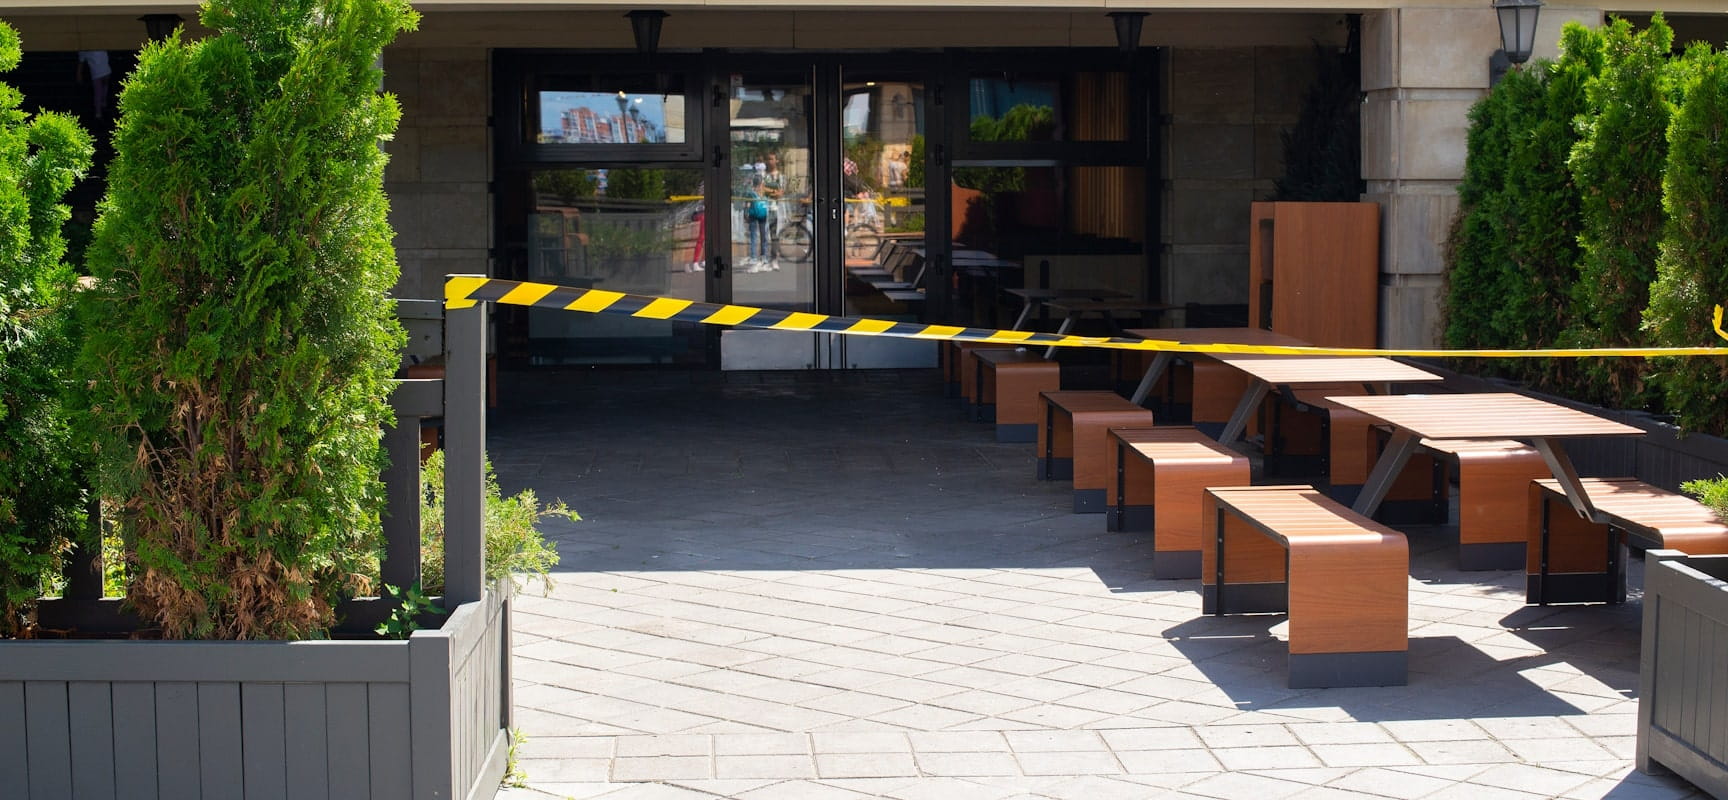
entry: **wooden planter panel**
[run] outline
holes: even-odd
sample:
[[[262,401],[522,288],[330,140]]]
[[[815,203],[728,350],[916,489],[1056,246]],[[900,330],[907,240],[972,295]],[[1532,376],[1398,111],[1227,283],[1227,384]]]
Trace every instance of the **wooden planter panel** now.
[[[495,592],[481,602],[459,606],[440,629],[416,631],[409,640],[280,642],[24,641],[0,643],[0,719],[22,723],[0,725],[0,787],[22,788],[22,798],[144,798],[148,799],[365,797],[376,800],[492,797],[503,773],[508,735],[507,603]]]
[[[1728,693],[1722,690],[1723,665],[1728,662],[1728,556],[1686,557],[1676,550],[1651,550],[1647,556],[1637,738],[1637,767],[1645,773],[1666,767],[1715,797],[1728,797]]]

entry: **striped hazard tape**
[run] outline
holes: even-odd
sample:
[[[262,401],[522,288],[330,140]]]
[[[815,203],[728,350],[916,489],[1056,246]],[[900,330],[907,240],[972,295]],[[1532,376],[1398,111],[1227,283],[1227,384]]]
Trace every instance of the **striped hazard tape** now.
[[[1292,355],[1504,358],[1638,356],[1728,356],[1728,347],[1696,347],[1502,350],[1377,349],[1220,344],[1120,337],[1095,337],[938,325],[867,318],[846,317],[621,293],[610,291],[476,277],[458,276],[447,279],[445,297],[447,308],[465,308],[481,302],[736,327],[964,342],[977,342],[1150,351]],[[1728,339],[1722,326],[1723,308],[1715,308],[1714,327],[1719,336]]]

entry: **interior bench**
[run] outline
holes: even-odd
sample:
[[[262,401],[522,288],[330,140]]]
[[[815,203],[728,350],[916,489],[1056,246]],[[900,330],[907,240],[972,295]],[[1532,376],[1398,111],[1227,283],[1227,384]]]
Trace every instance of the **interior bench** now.
[[[1152,533],[1154,549],[1153,577],[1161,579],[1196,578],[1200,576],[1202,528],[1201,511],[1204,489],[1214,486],[1247,486],[1250,482],[1250,463],[1247,457],[1219,444],[1191,425],[1148,428],[1113,428],[1108,431],[1106,471],[1112,478],[1106,494],[1106,529],[1111,531]]]
[[[995,422],[996,439],[1000,442],[1033,442],[1038,440],[1038,429],[1043,417],[1039,409],[1039,393],[1060,390],[1060,366],[1058,362],[1046,360],[1037,354],[1018,349],[978,349],[967,352],[966,359],[971,365],[971,389],[975,421]]]
[[[1150,427],[1155,423],[1151,412],[1110,391],[1042,391],[1037,395],[1039,425],[1037,440],[1036,476],[1042,480],[1072,480],[1074,513],[1100,513],[1104,511],[1108,483],[1106,433],[1111,427]]]
[[[1212,541],[1203,551],[1202,592],[1204,613],[1219,615],[1230,613],[1288,612],[1289,688],[1404,685],[1407,680],[1408,622],[1408,546],[1404,536],[1339,504],[1311,486],[1214,487],[1206,489],[1203,508]]]
[[[1629,539],[1648,549],[1674,549],[1693,555],[1728,554],[1728,529],[1707,506],[1687,497],[1632,478],[1582,478],[1581,484],[1592,505],[1609,521],[1600,524],[1582,518],[1574,511],[1556,479],[1544,478],[1528,483],[1527,603],[1536,604],[1591,602],[1622,603],[1626,597],[1625,548]]]

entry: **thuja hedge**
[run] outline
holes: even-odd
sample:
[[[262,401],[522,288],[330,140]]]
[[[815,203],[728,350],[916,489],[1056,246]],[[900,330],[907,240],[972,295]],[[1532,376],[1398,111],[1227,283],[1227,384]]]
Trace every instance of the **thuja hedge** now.
[[[1709,160],[1723,135],[1707,115],[1726,102],[1722,85],[1710,78],[1721,55],[1697,46],[1682,57],[1671,56],[1672,33],[1659,14],[1644,31],[1620,19],[1594,31],[1572,23],[1564,28],[1558,62],[1538,62],[1508,76],[1472,110],[1465,181],[1460,188],[1461,208],[1450,243],[1445,335],[1451,347],[1711,345],[1710,307],[1727,299],[1728,263],[1721,258],[1728,246],[1728,224],[1723,224],[1722,162]],[[1499,370],[1578,398],[1617,405],[1672,411],[1685,428],[1722,434],[1728,428],[1722,366],[1716,359],[1649,363],[1640,359],[1560,359],[1499,365]]]
[[[1675,345],[1716,341],[1712,326],[1713,305],[1728,303],[1728,177],[1728,54],[1694,46],[1684,61],[1679,80],[1681,101],[1669,127],[1663,198],[1667,222],[1644,320],[1657,343]],[[1683,426],[1721,432],[1728,426],[1728,372],[1722,359],[1661,359],[1652,364],[1651,380],[1666,396],[1667,405]]]
[[[25,625],[46,577],[54,574],[59,558],[83,526],[83,475],[61,397],[74,346],[67,304],[73,284],[73,270],[63,262],[65,244],[59,230],[70,214],[61,199],[91,163],[92,140],[70,117],[49,113],[30,115],[20,110],[21,95],[12,87],[0,83],[0,638],[15,635]],[[0,22],[0,73],[18,66],[22,51],[16,30]]]
[[[82,304],[90,329],[80,358],[104,492],[118,503],[118,522],[136,548],[127,599],[170,638],[302,638],[323,635],[341,594],[360,591],[376,549],[381,504],[379,431],[388,414],[386,395],[403,335],[386,294],[398,278],[382,185],[380,141],[394,130],[400,114],[395,99],[378,92],[381,48],[417,20],[406,0],[210,0],[200,18],[216,35],[193,43],[176,38],[146,47],[122,94],[106,197],[95,230],[89,266],[99,285]]]

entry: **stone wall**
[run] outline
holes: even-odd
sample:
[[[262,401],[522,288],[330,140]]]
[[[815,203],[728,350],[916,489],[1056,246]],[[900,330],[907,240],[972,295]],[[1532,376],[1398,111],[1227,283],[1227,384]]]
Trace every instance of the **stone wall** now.
[[[1250,204],[1273,193],[1273,181],[1283,174],[1282,132],[1296,122],[1305,92],[1317,73],[1313,45],[1307,47],[1171,48],[1165,62],[1164,110],[1169,121],[1164,130],[1165,189],[1163,195],[1163,298],[1176,303],[1247,303]]]
[[[1499,47],[1498,28],[1492,8],[1408,7],[1363,15],[1363,170],[1368,198],[1382,205],[1381,304],[1381,345],[1389,348],[1436,346],[1444,288],[1444,247],[1458,204],[1456,190],[1464,171],[1469,109],[1489,88],[1489,58]],[[1561,25],[1572,20],[1595,26],[1601,18],[1599,9],[1547,5],[1540,14],[1534,58],[1554,58]]]
[[[443,276],[450,273],[487,273],[494,203],[489,192],[491,148],[487,123],[491,101],[488,51],[482,48],[391,48],[385,54],[385,89],[398,97],[404,115],[396,136],[385,148],[390,155],[385,188],[391,203],[391,222],[395,229],[397,253],[402,272],[395,295],[406,298],[441,299]]]

